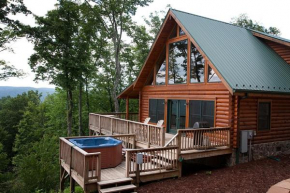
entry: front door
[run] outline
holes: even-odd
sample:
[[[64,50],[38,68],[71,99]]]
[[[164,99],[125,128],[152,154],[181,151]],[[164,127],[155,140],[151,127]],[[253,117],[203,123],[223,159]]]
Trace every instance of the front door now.
[[[174,134],[177,133],[177,129],[183,129],[185,128],[186,112],[186,100],[168,100],[168,114],[167,131]]]

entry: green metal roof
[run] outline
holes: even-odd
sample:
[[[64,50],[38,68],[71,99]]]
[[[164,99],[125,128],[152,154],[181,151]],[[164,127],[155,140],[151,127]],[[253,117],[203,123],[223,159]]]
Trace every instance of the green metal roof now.
[[[263,92],[290,93],[290,65],[285,62],[278,54],[260,40],[254,36],[250,30],[232,25],[227,23],[199,16],[172,9],[172,12],[190,35],[196,42],[219,72],[234,92]]]

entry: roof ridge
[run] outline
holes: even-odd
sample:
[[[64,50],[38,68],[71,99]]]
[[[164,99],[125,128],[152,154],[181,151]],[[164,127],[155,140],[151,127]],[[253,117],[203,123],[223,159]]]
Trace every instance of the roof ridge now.
[[[222,23],[236,27],[248,30],[252,30],[249,28],[247,28],[239,26],[233,24],[218,20],[203,16],[198,15],[191,13],[175,9],[171,8],[169,9],[180,12],[191,15],[199,17],[210,20]]]

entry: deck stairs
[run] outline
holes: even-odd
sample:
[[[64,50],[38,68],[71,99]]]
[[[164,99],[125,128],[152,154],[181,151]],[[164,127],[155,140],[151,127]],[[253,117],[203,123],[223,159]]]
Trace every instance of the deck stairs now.
[[[136,191],[136,187],[137,188],[133,183],[133,179],[131,178],[120,178],[118,179],[103,181],[98,182],[98,186],[99,190],[100,193],[105,193],[122,192],[132,192]]]

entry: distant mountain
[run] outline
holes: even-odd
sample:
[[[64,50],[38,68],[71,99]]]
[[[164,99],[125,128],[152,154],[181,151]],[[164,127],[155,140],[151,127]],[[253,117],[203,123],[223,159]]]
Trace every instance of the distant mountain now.
[[[36,91],[37,89],[39,93],[43,93],[42,94],[41,100],[43,101],[48,94],[52,94],[56,91],[55,90],[54,88],[43,88],[25,87],[16,87],[4,86],[0,86],[0,98],[8,96],[15,97],[18,95],[31,90]]]

